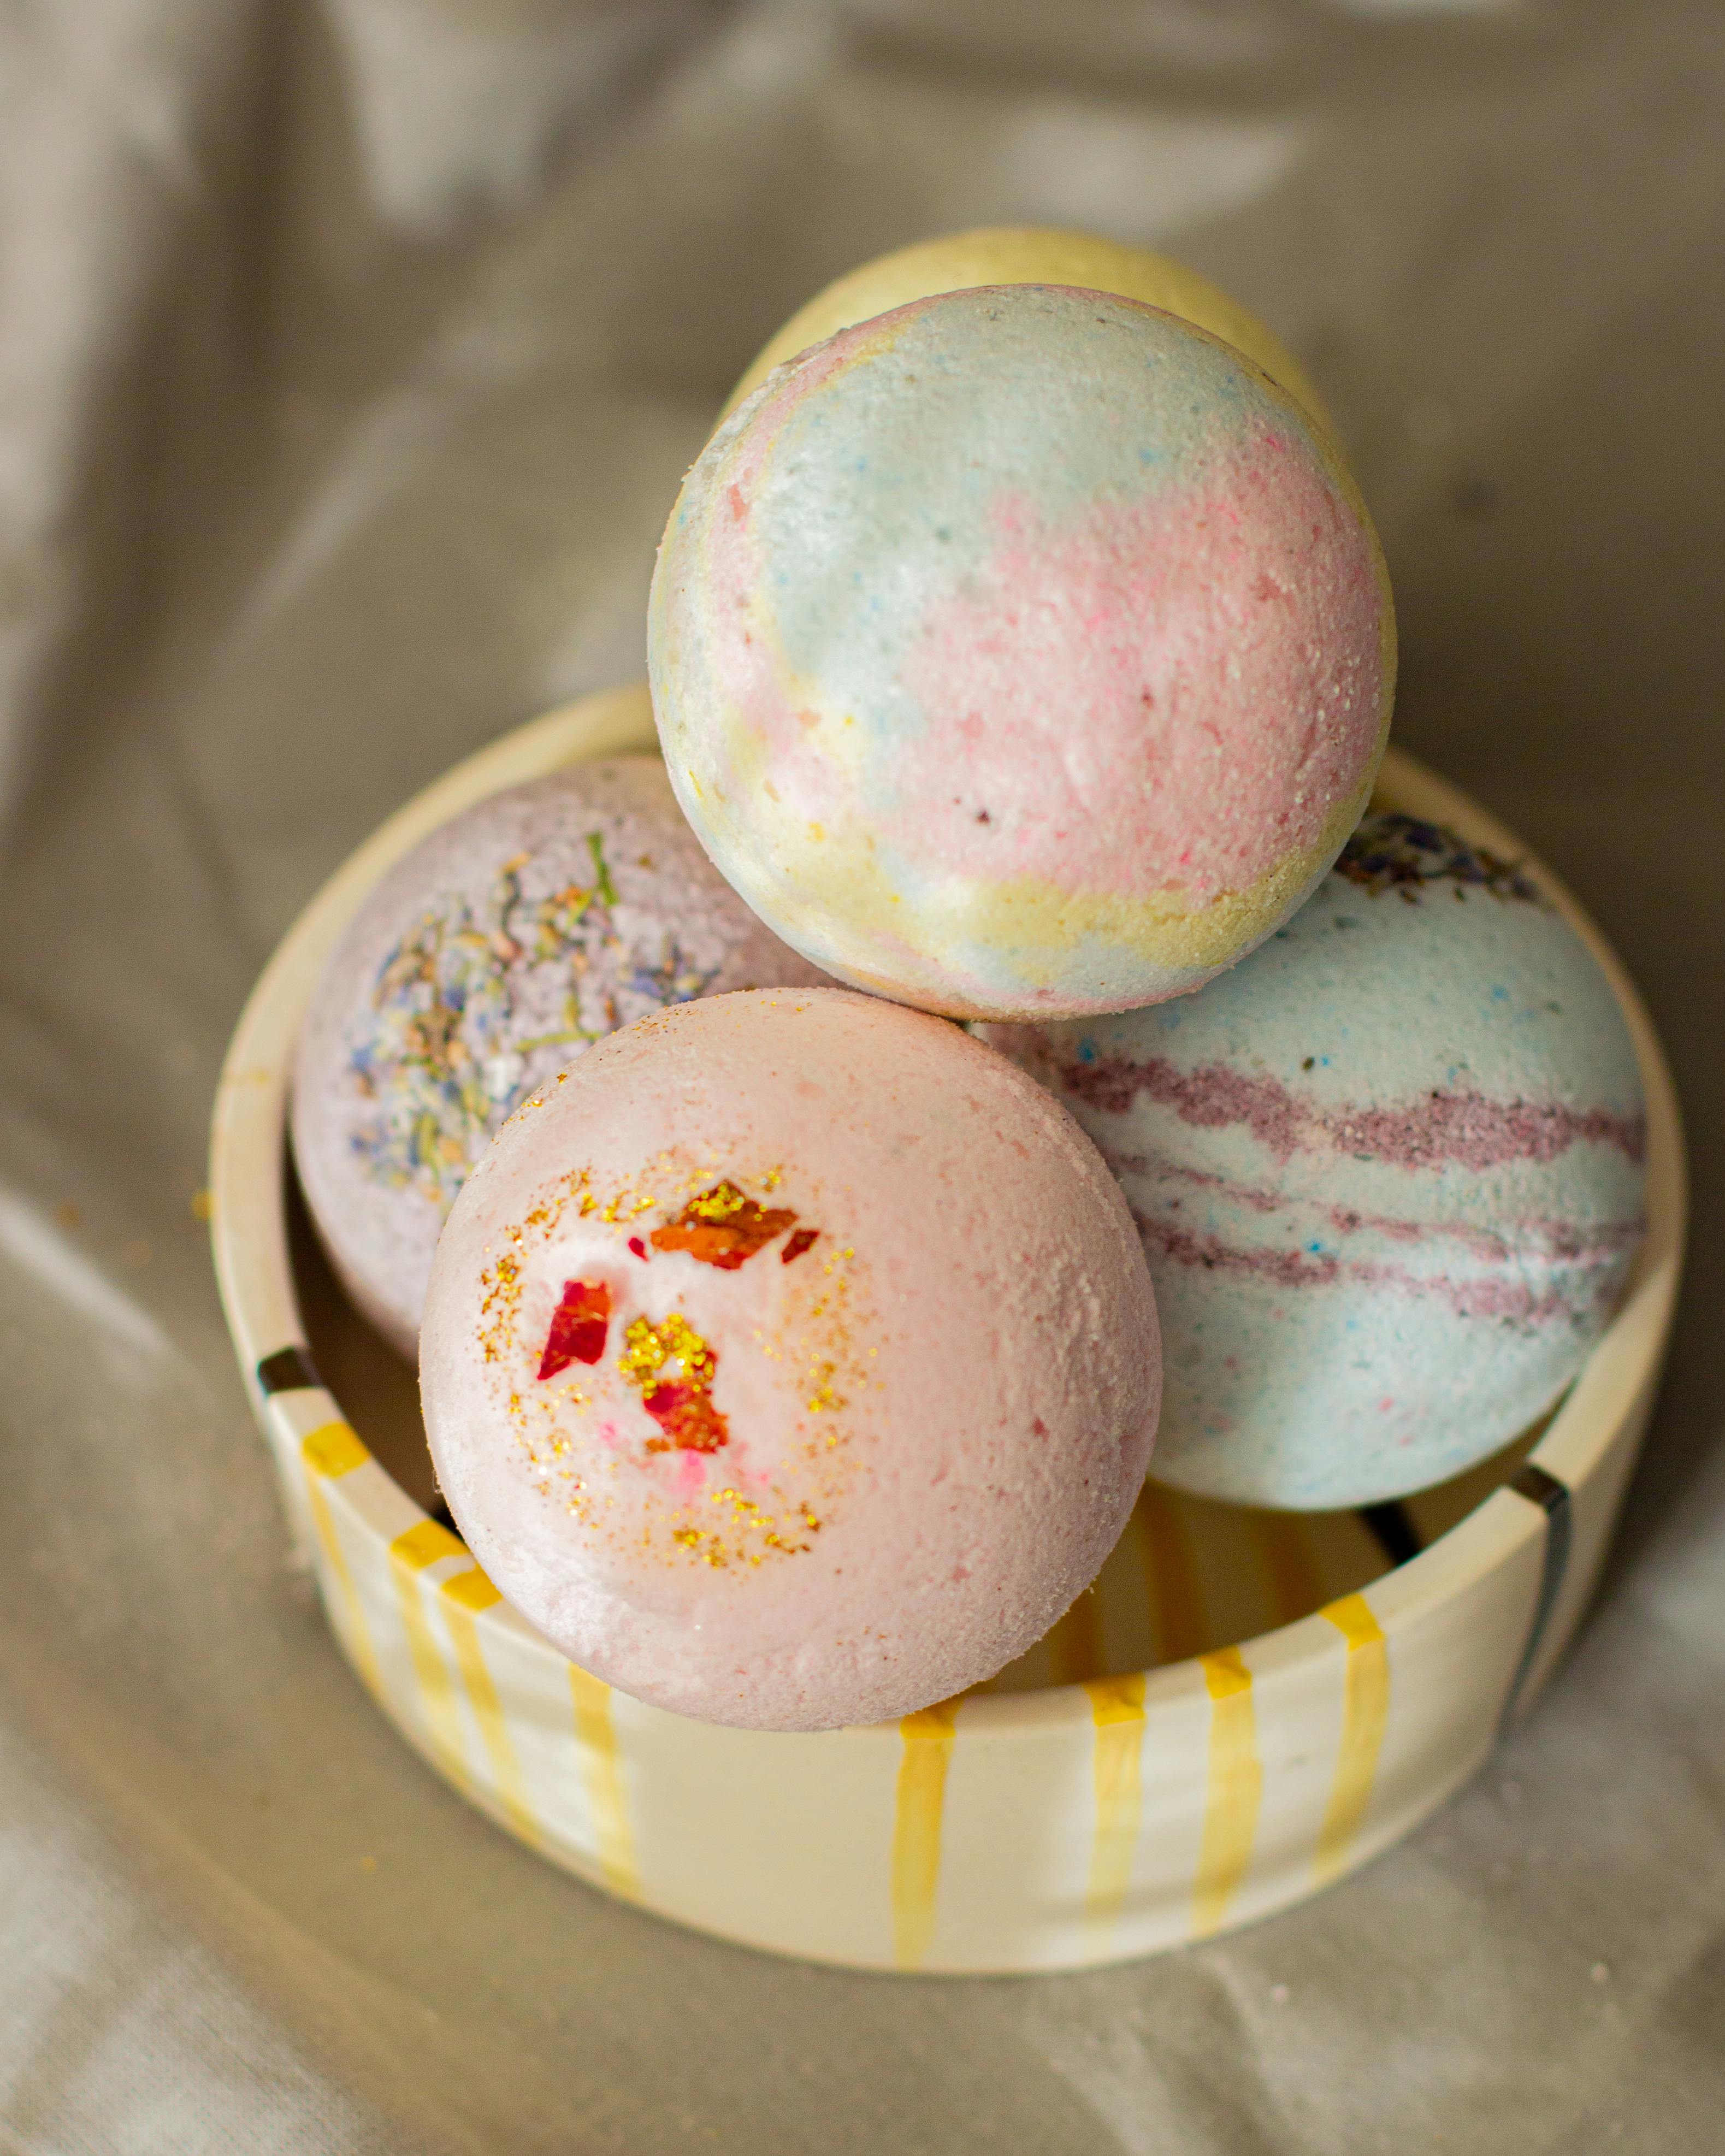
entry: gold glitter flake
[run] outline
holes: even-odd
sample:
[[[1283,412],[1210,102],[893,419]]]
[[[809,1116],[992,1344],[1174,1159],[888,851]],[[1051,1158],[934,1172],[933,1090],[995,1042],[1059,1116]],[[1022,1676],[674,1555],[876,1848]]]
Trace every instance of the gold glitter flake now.
[[[740,1212],[748,1202],[742,1193],[731,1182],[722,1181],[706,1194],[691,1199],[685,1210],[697,1219],[711,1222],[726,1220]]]
[[[644,1387],[670,1363],[680,1364],[680,1373],[704,1386],[710,1384],[716,1366],[713,1353],[706,1340],[690,1326],[682,1313],[673,1312],[657,1327],[644,1317],[632,1321],[625,1332],[626,1352],[618,1366],[635,1385]]]
[[[799,1531],[811,1535],[819,1531],[821,1522],[806,1504],[793,1505],[784,1517],[765,1512],[757,1502],[730,1486],[708,1492],[708,1502],[730,1512],[731,1554],[757,1567],[769,1553],[787,1555],[806,1553],[811,1546],[808,1541],[797,1539]],[[708,1563],[721,1562],[726,1548],[725,1530],[707,1533],[693,1526],[674,1530],[673,1540],[684,1548],[699,1549]],[[752,1537],[758,1537],[758,1546],[750,1547]],[[717,1560],[710,1553],[711,1550],[722,1553]]]

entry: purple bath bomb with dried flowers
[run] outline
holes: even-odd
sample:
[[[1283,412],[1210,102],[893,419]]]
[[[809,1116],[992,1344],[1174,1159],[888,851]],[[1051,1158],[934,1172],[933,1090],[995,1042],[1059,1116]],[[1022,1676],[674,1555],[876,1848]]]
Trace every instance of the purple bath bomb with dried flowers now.
[[[298,1173],[321,1240],[352,1301],[395,1347],[413,1357],[437,1237],[464,1180],[508,1115],[540,1084],[620,1026],[672,1004],[737,988],[813,984],[826,979],[757,919],[711,867],[680,814],[658,757],[631,756],[574,766],[481,800],[424,839],[383,879],[348,926],[316,986],[298,1045],[291,1125]]]

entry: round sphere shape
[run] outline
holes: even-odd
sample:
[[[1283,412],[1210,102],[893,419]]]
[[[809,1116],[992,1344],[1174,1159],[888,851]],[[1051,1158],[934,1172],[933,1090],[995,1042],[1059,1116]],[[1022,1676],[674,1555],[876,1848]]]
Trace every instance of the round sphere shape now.
[[[642,1701],[701,1719],[761,1728],[818,1729],[915,1712],[989,1676],[1035,1641],[1094,1576],[1131,1512],[1153,1439],[1159,1387],[1158,1331],[1145,1259],[1117,1183],[1070,1116],[1007,1060],[932,1017],[830,989],[727,995],[673,1008],[615,1034],[522,1106],[466,1183],[439,1244],[421,1338],[425,1421],[442,1490],[477,1559],[516,1608],[580,1665]]]
[[[1211,280],[1164,254],[1081,231],[1045,227],[999,227],[973,229],[917,242],[877,258],[834,280],[789,318],[752,362],[726,404],[727,412],[745,400],[773,369],[838,331],[921,298],[967,288],[1026,284],[1089,289],[1132,299],[1175,315],[1230,344],[1290,394],[1322,429],[1331,425],[1323,402],[1302,366],[1271,330]]]
[[[401,1353],[413,1358],[437,1238],[463,1181],[510,1111],[595,1040],[668,1004],[748,986],[809,986],[824,978],[765,927],[715,871],[680,815],[658,757],[634,756],[583,764],[483,799],[422,841],[377,885],[336,946],[314,992],[297,1049],[291,1120],[296,1167],[321,1240],[352,1301]]]
[[[840,333],[776,373],[720,429],[688,476],[665,533],[649,606],[649,676],[666,764],[683,808],[721,871],[786,941],[838,978],[953,1016],[1041,1017],[1120,1009],[1187,992],[1244,955],[1307,896],[1363,809],[1386,733],[1394,667],[1393,619],[1376,539],[1346,473],[1291,398],[1220,341],[1147,305],[1096,293],[1024,285],[938,295]]]
[[[1522,1433],[1555,1402],[1620,1301],[1643,1230],[1645,1118],[1635,1050],[1609,987],[1579,937],[1520,872],[1440,828],[1396,814],[1369,817],[1306,909],[1241,966],[1186,1001],[1091,1022],[989,1030],[1083,1122],[1121,1179],[1147,1250],[1163,1326],[1167,1373],[1157,1478],[1206,1497],[1294,1509],[1337,1508],[1393,1499],[1461,1473]]]

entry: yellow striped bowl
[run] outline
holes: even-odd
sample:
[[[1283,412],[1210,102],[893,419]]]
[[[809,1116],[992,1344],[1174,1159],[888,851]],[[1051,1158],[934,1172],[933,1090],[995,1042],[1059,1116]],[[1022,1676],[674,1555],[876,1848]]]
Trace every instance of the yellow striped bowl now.
[[[422,835],[485,794],[576,759],[653,745],[644,688],[592,697],[521,728],[459,767],[385,824],[316,898],[268,965],[234,1034],[215,1107],[212,1186],[215,1260],[237,1353],[336,1638],[365,1686],[409,1742],[470,1801],[558,1865],[664,1915],[762,1948],[889,1970],[1013,1971],[1101,1964],[1210,1935],[1296,1902],[1381,1851],[1431,1811],[1482,1763],[1507,1717],[1527,1710],[1574,1628],[1593,1585],[1656,1383],[1680,1270],[1685,1187],[1676,1106],[1659,1044],[1619,963],[1563,892],[1538,872],[1596,950],[1620,998],[1642,1058],[1651,1113],[1651,1235],[1630,1300],[1553,1418],[1484,1469],[1404,1505],[1298,1519],[1186,1501],[1151,1488],[1095,1589],[1022,1661],[978,1691],[894,1723],[808,1736],[712,1727],[639,1705],[573,1667],[506,1605],[435,1509],[411,1375],[341,1302],[305,1233],[284,1168],[286,1080],[300,1014],[327,952],[367,889]],[[1379,788],[1383,803],[1454,824],[1481,844],[1518,855],[1517,841],[1440,780],[1392,752]]]

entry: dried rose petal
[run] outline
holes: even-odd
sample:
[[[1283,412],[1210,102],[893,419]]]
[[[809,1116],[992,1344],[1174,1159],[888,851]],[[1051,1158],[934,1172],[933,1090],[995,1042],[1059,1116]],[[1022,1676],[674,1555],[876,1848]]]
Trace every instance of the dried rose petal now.
[[[666,1251],[685,1250],[698,1260],[726,1270],[735,1270],[797,1220],[793,1210],[763,1209],[728,1181],[721,1181],[710,1190],[690,1200],[677,1218],[654,1230],[649,1239],[655,1248]]]
[[[554,1376],[572,1363],[595,1365],[604,1353],[612,1305],[609,1289],[604,1283],[583,1281],[566,1281],[562,1297],[553,1315],[536,1377],[542,1381]]]

